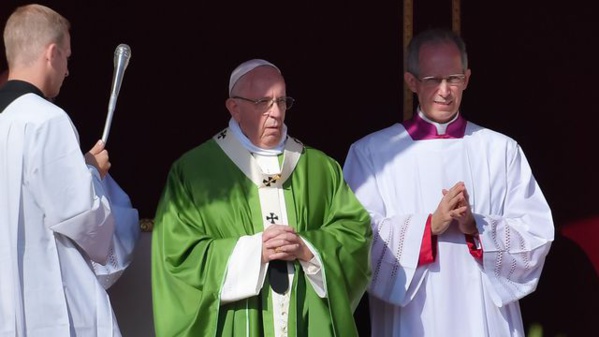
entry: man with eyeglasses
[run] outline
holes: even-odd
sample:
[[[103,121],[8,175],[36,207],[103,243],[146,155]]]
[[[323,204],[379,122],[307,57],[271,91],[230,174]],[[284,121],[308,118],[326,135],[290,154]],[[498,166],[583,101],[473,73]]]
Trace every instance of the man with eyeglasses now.
[[[343,178],[341,166],[334,159],[288,135],[284,117],[295,101],[287,95],[285,81],[278,67],[264,59],[252,59],[241,64],[232,71],[229,83],[229,96],[225,104],[231,116],[228,126],[205,142],[184,154],[172,165],[158,207],[153,230],[152,257],[152,284],[155,328],[157,336],[290,336],[347,337],[358,336],[353,314],[368,284],[370,275],[369,253],[372,235],[369,216]]]
[[[500,337],[525,335],[518,300],[535,291],[547,255],[554,237],[554,226],[550,208],[534,177],[523,151],[514,139],[467,121],[459,112],[460,104],[471,75],[464,41],[450,30],[432,29],[416,35],[408,45],[405,81],[418,98],[418,107],[413,118],[367,135],[351,145],[343,168],[346,179],[371,216],[374,235],[371,259],[373,275],[368,291],[372,336],[417,337],[427,336]]]

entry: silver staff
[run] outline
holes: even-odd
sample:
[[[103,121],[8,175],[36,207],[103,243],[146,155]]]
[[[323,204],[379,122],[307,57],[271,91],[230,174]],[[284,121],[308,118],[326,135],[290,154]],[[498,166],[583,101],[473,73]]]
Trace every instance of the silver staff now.
[[[108,112],[102,137],[104,144],[106,144],[108,137],[115,108],[123,77],[131,56],[131,48],[126,44],[119,44],[115,50],[114,57],[114,70],[110,98],[108,106]]]

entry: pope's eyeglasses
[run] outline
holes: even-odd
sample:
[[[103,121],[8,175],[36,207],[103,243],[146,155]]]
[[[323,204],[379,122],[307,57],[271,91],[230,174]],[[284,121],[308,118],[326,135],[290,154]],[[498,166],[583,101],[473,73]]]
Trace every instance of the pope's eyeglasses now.
[[[239,96],[233,96],[230,98],[236,99],[240,99],[254,104],[257,110],[261,112],[265,112],[271,109],[275,102],[276,102],[280,110],[287,110],[292,107],[295,100],[291,97],[287,96],[276,98],[277,99],[265,98],[254,100]]]

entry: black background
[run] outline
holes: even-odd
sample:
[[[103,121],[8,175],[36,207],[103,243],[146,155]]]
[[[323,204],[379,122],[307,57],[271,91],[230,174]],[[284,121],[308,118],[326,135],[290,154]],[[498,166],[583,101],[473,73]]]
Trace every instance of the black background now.
[[[87,151],[102,135],[113,73],[113,52],[119,43],[128,43],[133,53],[123,81],[107,146],[113,166],[110,173],[129,194],[142,218],[152,218],[170,164],[184,152],[212,136],[226,125],[229,115],[224,105],[230,71],[239,63],[251,58],[265,58],[280,67],[287,81],[287,94],[297,99],[286,120],[291,135],[330,154],[342,164],[351,141],[402,119],[403,96],[402,1],[297,1],[238,1],[216,2],[106,0],[86,1],[40,1],[66,16],[72,22],[72,55],[69,75],[56,102],[69,113],[80,133],[82,150]],[[460,110],[467,119],[509,135],[521,144],[553,211],[557,230],[575,221],[598,217],[597,141],[599,72],[595,45],[599,29],[591,2],[549,2],[535,0],[520,2],[461,1],[461,34],[467,42],[472,77]],[[597,278],[580,248],[558,235],[537,292],[521,301],[526,325],[540,321],[545,327],[545,337],[568,331],[568,336],[578,336],[591,327],[597,311]],[[451,1],[414,1],[414,32],[433,26],[451,27]],[[1,0],[0,19],[3,24],[14,7],[30,1]],[[368,329],[367,302],[355,313],[364,332]],[[0,71],[6,70],[5,55],[1,55]]]

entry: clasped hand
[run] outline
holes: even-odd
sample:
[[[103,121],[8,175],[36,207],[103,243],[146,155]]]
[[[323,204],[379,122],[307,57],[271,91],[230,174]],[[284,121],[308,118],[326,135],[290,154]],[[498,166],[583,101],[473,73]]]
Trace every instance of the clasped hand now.
[[[469,202],[469,196],[466,188],[464,182],[458,182],[448,190],[443,188],[442,193],[442,198],[437,208],[432,216],[431,225],[432,234],[439,235],[445,232],[452,223],[456,223],[462,233],[470,235],[474,235],[478,232]]]
[[[299,235],[296,233],[294,228],[286,225],[271,225],[262,233],[262,262],[265,263],[274,260],[279,260],[292,261],[298,259],[304,261],[309,261],[313,256],[311,252]]]

